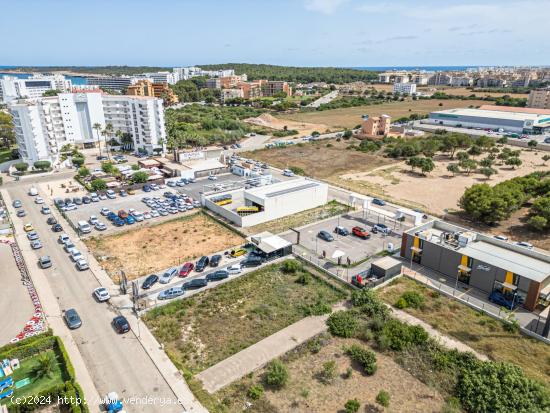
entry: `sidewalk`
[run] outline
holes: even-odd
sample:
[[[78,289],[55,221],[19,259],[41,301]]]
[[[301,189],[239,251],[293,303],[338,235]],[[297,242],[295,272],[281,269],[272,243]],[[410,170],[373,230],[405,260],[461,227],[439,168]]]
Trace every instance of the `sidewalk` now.
[[[32,279],[46,315],[46,320],[55,335],[59,336],[62,340],[75,370],[77,380],[83,390],[87,400],[100,400],[100,395],[96,388],[85,364],[81,354],[71,334],[63,321],[61,314],[61,310],[55,295],[51,288],[44,271],[35,266],[29,266],[27,263],[35,261],[32,250],[27,241],[22,225],[21,220],[14,221],[15,237],[16,238],[27,267],[28,272]],[[12,207],[12,200],[9,194],[6,190],[1,190],[2,196],[10,213],[16,214]],[[98,406],[89,405],[90,412],[95,413],[100,411]]]
[[[302,343],[327,330],[326,321],[329,315],[321,316],[313,316],[307,317],[281,330],[220,362],[198,374],[196,377],[203,382],[204,387],[209,393],[213,393],[268,363],[270,361],[286,353]],[[343,305],[337,305],[334,310],[343,309]]]

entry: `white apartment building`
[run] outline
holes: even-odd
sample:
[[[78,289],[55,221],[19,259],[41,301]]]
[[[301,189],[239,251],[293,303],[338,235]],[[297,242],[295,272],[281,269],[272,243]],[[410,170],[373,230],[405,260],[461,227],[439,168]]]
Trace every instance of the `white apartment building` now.
[[[115,90],[120,90],[125,89],[132,84],[134,77],[125,75],[119,76],[95,76],[87,77],[87,85],[93,85],[108,89]]]
[[[550,109],[550,87],[545,89],[541,89],[531,90],[528,98],[527,107],[532,108],[546,109]]]
[[[8,108],[13,117],[17,144],[23,161],[33,164],[36,160],[50,160],[54,166],[60,163],[59,151],[64,144],[73,144],[79,146],[94,146],[99,140],[106,141],[116,136],[104,136],[92,127],[98,123],[103,131],[107,124],[112,124],[114,132],[119,131],[131,135],[136,152],[140,149],[152,153],[154,149],[161,149],[164,153],[166,137],[162,99],[151,97],[116,95],[109,95],[96,92],[88,93],[62,93],[57,96],[28,100],[17,100],[10,103]]]
[[[162,72],[144,73],[143,76],[147,78],[152,80],[153,83],[162,83],[173,84],[177,83],[181,79],[178,72],[175,71],[173,72],[164,71]]]
[[[12,76],[3,76],[0,80],[0,102],[7,103],[15,99],[24,98],[28,98],[33,99],[42,97],[44,93],[49,90],[59,90],[63,92],[69,92],[72,87],[72,82],[60,74],[50,75],[37,74],[25,79]]]
[[[416,86],[418,86],[414,83],[394,83],[393,88],[393,93],[402,94],[407,94],[409,95],[416,94]]]

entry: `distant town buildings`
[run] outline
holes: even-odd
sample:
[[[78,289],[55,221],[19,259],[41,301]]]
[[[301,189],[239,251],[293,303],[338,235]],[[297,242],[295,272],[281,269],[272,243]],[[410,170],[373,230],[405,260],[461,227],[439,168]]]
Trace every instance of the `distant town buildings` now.
[[[375,117],[371,116],[364,116],[359,133],[359,137],[372,138],[385,136],[390,132],[391,118],[389,115],[384,114]]]
[[[163,99],[165,106],[170,106],[175,104],[179,102],[178,97],[168,85],[167,83],[154,83],[149,80],[139,80],[127,88],[127,95],[132,96],[152,96]]]
[[[58,74],[54,75],[49,75],[35,74],[30,77],[25,79],[12,76],[3,76],[0,80],[0,103],[7,103],[15,99],[26,98],[32,99],[42,97],[45,92],[51,90],[58,90],[64,92],[70,91],[72,87],[72,83],[62,75]]]
[[[162,100],[152,96],[139,96],[111,95],[89,90],[87,93],[62,93],[56,96],[28,100],[22,99],[10,101],[8,108],[12,115],[17,144],[23,161],[31,163],[40,160],[50,160],[54,165],[60,163],[60,149],[66,144],[72,144],[82,147],[94,147],[99,140],[104,141],[114,139],[120,143],[124,137],[131,139],[135,150],[151,153],[155,150],[164,151],[166,136],[164,121],[164,110]],[[112,125],[112,133],[107,135],[101,133],[107,124]],[[96,130],[95,125],[99,125],[101,130]]]
[[[411,95],[416,94],[416,86],[418,86],[414,83],[394,83],[393,86],[393,93],[400,94],[406,94]]]
[[[527,107],[531,108],[550,109],[550,88],[543,89],[537,89],[530,92],[527,104]]]

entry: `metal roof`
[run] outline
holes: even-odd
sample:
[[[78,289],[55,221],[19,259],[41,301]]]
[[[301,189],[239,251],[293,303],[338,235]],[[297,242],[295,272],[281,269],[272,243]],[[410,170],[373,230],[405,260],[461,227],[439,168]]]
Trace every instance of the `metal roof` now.
[[[283,195],[290,193],[299,191],[307,189],[318,186],[319,184],[315,182],[311,182],[302,185],[284,189],[266,194],[265,197],[270,198]]]
[[[537,282],[543,282],[550,274],[550,262],[530,256],[484,241],[476,241],[468,243],[465,247],[459,249],[460,253],[507,271],[509,271]]]

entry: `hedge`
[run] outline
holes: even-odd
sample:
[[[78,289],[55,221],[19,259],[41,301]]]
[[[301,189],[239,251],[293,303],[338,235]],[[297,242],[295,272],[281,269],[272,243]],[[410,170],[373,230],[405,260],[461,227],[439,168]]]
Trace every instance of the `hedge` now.
[[[0,359],[12,358],[17,358],[21,360],[28,358],[45,351],[54,348],[56,338],[51,336],[41,337],[39,335],[40,339],[36,340],[24,345],[13,348],[11,350],[0,352]]]

